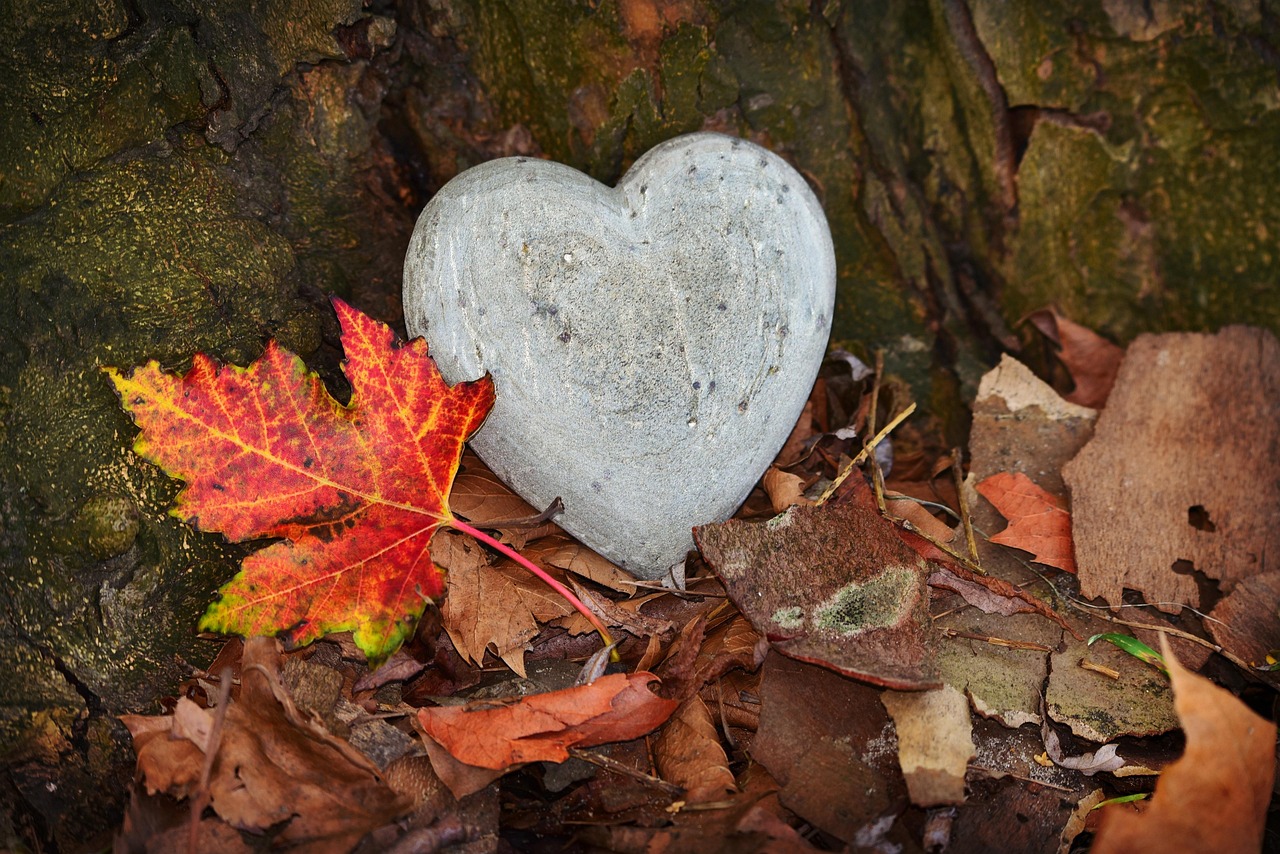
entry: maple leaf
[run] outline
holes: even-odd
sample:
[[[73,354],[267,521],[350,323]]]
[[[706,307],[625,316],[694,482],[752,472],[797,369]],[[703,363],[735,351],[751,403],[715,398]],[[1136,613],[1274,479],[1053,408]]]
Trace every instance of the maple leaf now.
[[[346,407],[336,402],[300,359],[272,342],[250,368],[221,367],[203,353],[195,356],[191,370],[181,377],[165,373],[154,360],[127,376],[106,367],[124,406],[141,429],[134,451],[186,483],[171,513],[202,530],[221,532],[234,543],[269,537],[282,540],[250,555],[199,623],[202,629],[250,636],[282,633],[288,643],[301,646],[330,632],[352,630],[356,643],[374,664],[383,661],[409,636],[427,601],[441,596],[443,575],[431,562],[428,545],[433,534],[444,523],[471,530],[453,518],[446,503],[465,440],[481,425],[495,398],[490,377],[448,387],[420,338],[396,348],[392,330],[335,298],[352,397]]]
[[[1039,487],[1024,474],[1002,472],[991,476],[977,484],[977,491],[993,505],[1010,523],[1005,530],[990,538],[991,542],[1005,545],[1032,553],[1036,562],[1056,567],[1075,574],[1076,566],[1073,552],[1070,514],[1056,497]]]

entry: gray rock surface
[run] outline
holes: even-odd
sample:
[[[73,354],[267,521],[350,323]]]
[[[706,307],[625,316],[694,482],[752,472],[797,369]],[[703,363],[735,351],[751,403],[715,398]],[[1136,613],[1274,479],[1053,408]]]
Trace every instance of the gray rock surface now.
[[[700,132],[664,142],[641,157],[614,190],[560,164],[525,158],[497,159],[462,173],[434,196],[417,223],[404,268],[404,309],[409,333],[424,336],[445,377],[453,383],[492,373],[497,389],[497,404],[471,445],[500,478],[536,507],[562,497],[566,510],[557,522],[584,542],[639,578],[659,578],[692,547],[691,526],[725,519],[738,507],[787,437],[807,397],[829,338],[835,287],[834,251],[822,208],[802,177],[777,156],[747,141]]]

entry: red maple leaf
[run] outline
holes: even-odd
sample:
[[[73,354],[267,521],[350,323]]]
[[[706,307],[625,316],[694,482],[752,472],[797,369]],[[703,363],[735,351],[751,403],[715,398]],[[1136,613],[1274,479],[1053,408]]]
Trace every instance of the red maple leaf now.
[[[1024,474],[1003,472],[990,476],[976,485],[977,491],[993,505],[1010,523],[1005,530],[990,538],[991,542],[1005,545],[1032,553],[1036,562],[1057,567],[1067,572],[1076,573],[1076,566],[1073,551],[1070,514],[1056,497],[1039,487]]]
[[[375,664],[389,656],[412,630],[427,601],[442,595],[443,576],[430,559],[428,542],[444,523],[471,530],[452,516],[446,502],[465,441],[482,423],[495,398],[490,377],[448,387],[420,338],[397,348],[390,329],[335,298],[352,397],[345,407],[330,397],[320,379],[273,340],[250,368],[222,367],[201,353],[186,376],[167,375],[154,360],[127,376],[107,367],[124,407],[142,430],[133,450],[187,484],[171,513],[202,530],[220,532],[234,542],[273,537],[282,540],[250,555],[201,620],[200,628],[248,636],[282,633],[288,643],[300,646],[331,632],[352,630],[357,644]]]

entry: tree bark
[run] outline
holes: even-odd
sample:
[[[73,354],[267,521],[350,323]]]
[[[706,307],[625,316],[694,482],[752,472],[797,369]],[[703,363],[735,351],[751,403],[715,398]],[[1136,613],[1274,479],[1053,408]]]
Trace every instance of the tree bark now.
[[[0,298],[0,674],[0,814],[4,842],[90,848],[116,822],[132,759],[118,713],[149,710],[216,649],[192,628],[217,587],[232,576],[241,550],[186,528],[165,513],[179,486],[129,452],[134,430],[98,369],[156,360],[177,370],[198,350],[244,365],[274,336],[336,383],[336,327],[322,295],[335,292],[399,327],[400,265],[416,213],[440,185],[468,166],[503,154],[549,156],[611,183],[649,146],[678,134],[706,128],[751,138],[784,156],[815,186],[832,226],[840,275],[834,341],[868,357],[876,348],[954,442],[964,434],[964,402],[998,352],[1027,344],[1018,319],[1046,303],[1122,342],[1145,330],[1214,328],[1239,321],[1280,329],[1278,275],[1280,22],[1270,4],[920,0],[904,3],[713,0],[421,0],[415,3],[303,0],[273,3],[52,0],[23,6],[0,22]]]

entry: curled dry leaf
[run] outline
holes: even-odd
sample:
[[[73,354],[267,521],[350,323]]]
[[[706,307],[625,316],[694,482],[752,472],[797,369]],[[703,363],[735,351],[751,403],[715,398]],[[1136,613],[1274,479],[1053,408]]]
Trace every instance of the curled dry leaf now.
[[[653,743],[654,757],[662,779],[685,788],[684,801],[693,804],[720,801],[737,788],[709,709],[700,696],[696,694],[683,702],[659,733]]]
[[[408,810],[411,804],[388,786],[372,763],[348,744],[301,714],[279,681],[279,642],[266,638],[252,638],[245,644],[240,695],[228,705],[208,786],[212,808],[223,821],[234,827],[261,833],[278,826],[277,842],[286,845],[308,845],[319,851],[348,851],[362,836]],[[182,714],[162,717],[125,716],[121,718],[134,736],[140,779],[149,792],[163,791],[179,799],[194,794],[201,775],[213,712],[181,700]]]
[[[1053,308],[1046,308],[1032,313],[1028,318],[1044,335],[1060,349],[1059,357],[1070,373],[1075,385],[1073,391],[1065,396],[1066,400],[1079,405],[1097,409],[1104,407],[1124,356],[1124,350],[1091,330],[1066,318]]]
[[[658,678],[649,672],[608,675],[588,685],[528,696],[512,703],[486,708],[448,707],[420,709],[418,720],[423,732],[458,761],[482,769],[505,770],[524,763],[537,761],[564,762],[571,747],[586,747],[617,741],[626,741],[649,733],[667,720],[679,704],[655,695],[647,686]]]
[[[1180,850],[1214,852],[1261,850],[1275,773],[1276,726],[1252,712],[1234,695],[1180,665],[1165,641],[1161,649],[1169,668],[1175,707],[1187,739],[1184,755],[1167,767],[1159,777],[1151,803],[1140,815],[1123,806],[1107,806],[1092,851],[1096,854],[1164,854],[1175,839]]]
[[[1074,573],[1076,568],[1073,552],[1070,515],[1060,500],[1038,486],[1023,473],[997,473],[977,484],[976,489],[985,498],[1009,521],[1008,528],[989,539],[994,542],[1033,553],[1035,561]]]
[[[786,472],[776,467],[770,467],[763,476],[762,485],[770,500],[773,511],[779,514],[794,505],[810,505],[814,503],[804,496],[804,479],[798,475]]]

